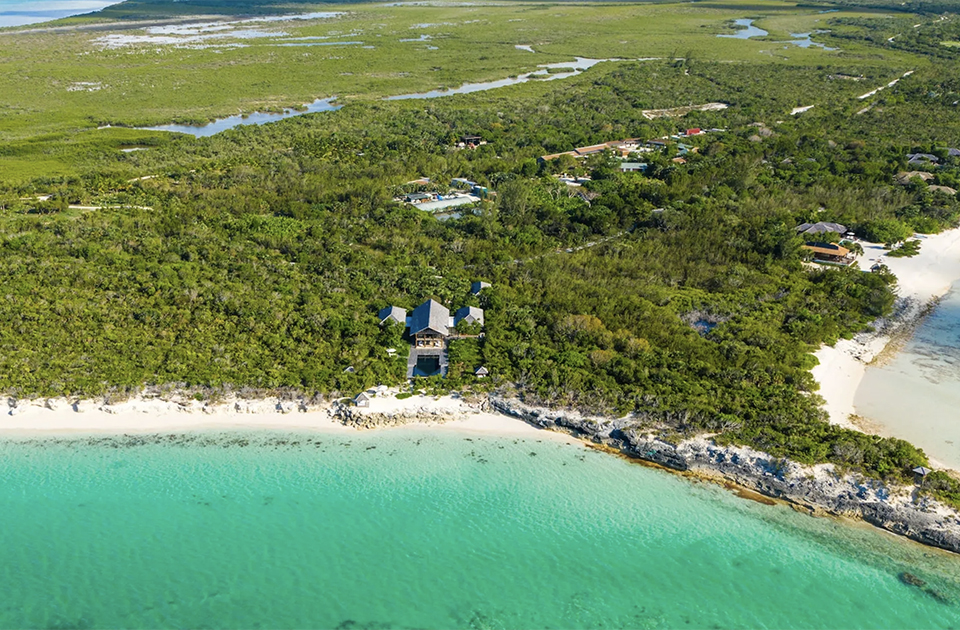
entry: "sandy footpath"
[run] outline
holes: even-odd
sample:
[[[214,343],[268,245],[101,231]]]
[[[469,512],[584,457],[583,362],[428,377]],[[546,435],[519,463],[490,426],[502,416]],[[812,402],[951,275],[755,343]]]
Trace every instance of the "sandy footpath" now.
[[[898,277],[898,323],[907,324],[916,320],[930,302],[946,294],[954,282],[960,279],[960,229],[953,229],[937,235],[917,235],[922,244],[919,255],[912,258],[891,258],[886,256],[882,245],[863,243],[864,254],[858,261],[861,269],[868,270],[877,262],[884,264]],[[855,428],[848,417],[855,413],[854,398],[869,363],[874,360],[890,341],[889,331],[858,335],[850,340],[841,340],[833,347],[823,346],[815,354],[820,363],[811,372],[820,385],[819,393],[826,401],[824,408],[829,414],[831,422],[843,426]]]
[[[328,406],[305,407],[294,401],[232,399],[218,405],[207,405],[192,400],[174,401],[140,396],[121,403],[105,404],[92,399],[73,403],[65,399],[42,399],[9,403],[0,416],[0,438],[46,435],[117,434],[171,432],[202,430],[283,430],[333,432],[344,434],[357,433],[360,429],[344,425],[332,416]],[[377,430],[408,431],[427,426],[436,431],[518,437],[550,438],[567,441],[576,441],[560,433],[542,430],[515,418],[482,410],[474,403],[469,403],[454,395],[437,397],[419,395],[398,401],[392,389],[373,396],[369,408],[354,410],[360,413],[395,415],[417,421]]]

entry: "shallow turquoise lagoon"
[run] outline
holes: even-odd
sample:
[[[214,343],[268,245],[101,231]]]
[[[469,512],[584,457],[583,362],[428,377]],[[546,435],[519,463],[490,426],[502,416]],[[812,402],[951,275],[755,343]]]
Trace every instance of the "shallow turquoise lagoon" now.
[[[715,628],[960,628],[960,559],[867,528],[803,516],[784,506],[770,507],[738,498],[718,486],[696,483],[577,446],[549,440],[478,437],[419,429],[343,435],[245,433],[0,442],[0,627],[33,628]],[[898,576],[906,570],[927,582],[924,588],[904,584]]]
[[[902,351],[886,364],[868,367],[855,396],[856,412],[876,424],[881,434],[902,438],[922,448],[938,467],[942,466],[960,470],[960,341],[960,282],[956,282],[930,315],[924,319]]]

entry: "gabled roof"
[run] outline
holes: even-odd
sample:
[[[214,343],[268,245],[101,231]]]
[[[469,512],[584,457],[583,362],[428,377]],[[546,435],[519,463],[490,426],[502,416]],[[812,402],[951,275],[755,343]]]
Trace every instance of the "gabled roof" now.
[[[431,299],[423,303],[413,310],[410,319],[410,334],[415,335],[429,330],[436,333],[444,336],[448,335],[449,310],[437,302]]]
[[[579,157],[576,151],[568,151],[554,154],[543,155],[540,159],[544,161],[550,161],[559,157],[563,155],[570,155],[575,157]]]
[[[928,181],[935,178],[935,174],[919,171],[905,171],[897,174],[896,177],[897,182],[903,185],[908,184],[913,177],[918,177],[924,181]]]
[[[835,233],[842,234],[847,231],[847,227],[840,224],[827,222],[819,222],[817,223],[804,223],[796,228],[796,232],[803,234],[810,234]]]
[[[379,311],[378,316],[381,324],[390,319],[400,324],[405,324],[406,318],[406,310],[395,306],[387,306]]]
[[[489,283],[482,281],[474,281],[471,285],[471,293],[475,295],[480,293],[483,289],[488,288],[491,286]]]
[[[609,148],[607,143],[602,143],[604,144],[593,145],[574,149],[575,152],[580,155],[588,155],[592,154],[599,153]]]
[[[464,319],[468,319],[484,324],[484,313],[483,309],[473,306],[464,306],[457,310],[455,314],[455,325]]]
[[[475,375],[480,376],[484,376],[489,374],[489,371],[483,365],[475,370]]]
[[[840,245],[829,243],[813,243],[815,244],[804,245],[803,248],[816,253],[834,256],[845,257],[850,253],[850,250]]]
[[[918,163],[927,162],[938,163],[939,159],[936,155],[923,153],[914,153],[912,154],[907,154],[908,163]]]

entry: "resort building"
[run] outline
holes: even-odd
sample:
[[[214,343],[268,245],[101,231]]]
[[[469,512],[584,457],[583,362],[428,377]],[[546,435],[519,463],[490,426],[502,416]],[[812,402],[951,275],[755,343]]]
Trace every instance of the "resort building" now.
[[[488,188],[465,178],[453,178],[451,182],[451,187],[457,189],[466,188],[464,189],[469,189],[471,195],[481,198],[487,197],[490,193]]]
[[[381,325],[389,321],[405,321],[406,334],[410,340],[411,348],[408,358],[407,373],[408,378],[420,376],[446,375],[448,362],[447,353],[448,340],[462,336],[454,329],[459,322],[484,325],[484,310],[474,306],[461,307],[451,318],[449,309],[431,298],[415,308],[407,318],[405,309],[393,306],[388,306],[378,312]],[[473,286],[481,285],[490,286],[486,282],[475,282]]]
[[[464,322],[468,324],[484,324],[484,314],[483,310],[477,307],[470,306],[466,306],[457,310],[455,314],[454,323],[455,326],[461,322]]]
[[[832,243],[812,243],[803,246],[803,249],[813,252],[813,260],[818,263],[832,265],[847,266],[852,265],[856,258],[851,254],[850,250],[840,245]]]
[[[449,335],[448,327],[450,323],[449,310],[434,300],[429,300],[416,308],[412,313],[408,323],[410,337],[414,340],[414,347],[442,347],[444,339]]]
[[[544,155],[540,157],[540,161],[546,162],[551,161],[563,155],[569,155],[575,158],[583,158],[608,151],[612,152],[620,157],[626,157],[632,153],[649,151],[649,149],[643,146],[643,140],[636,138],[630,138],[628,139],[609,141],[604,143],[577,148],[569,151],[553,154]]]
[[[381,327],[389,320],[402,325],[406,325],[406,310],[395,306],[389,306],[379,311],[378,316]]]
[[[479,295],[483,289],[491,287],[490,283],[482,281],[474,281],[471,285],[471,294],[475,295]]]
[[[479,146],[487,144],[485,140],[483,140],[481,136],[475,135],[464,135],[459,140],[456,146],[459,148],[465,148],[474,149]]]
[[[816,223],[805,223],[797,226],[796,230],[799,234],[809,236],[816,236],[827,233],[843,234],[847,232],[846,226],[840,224],[827,222],[818,222]]]
[[[411,193],[404,196],[402,200],[407,203],[415,205],[430,202],[436,199],[435,195],[423,193]]]
[[[912,153],[907,155],[908,164],[913,165],[933,165],[938,164],[940,160],[936,155],[924,153]]]
[[[445,192],[439,192],[442,188],[427,177],[407,182],[406,186],[415,186],[421,189],[415,192],[403,193],[393,199],[399,203],[407,203],[421,210],[433,213],[443,213],[449,209],[477,204],[482,200],[497,194],[476,182],[463,178],[454,178]],[[424,191],[425,187],[434,189]]]
[[[920,171],[905,171],[897,174],[895,178],[898,184],[905,186],[910,183],[913,178],[919,178],[925,182],[935,179],[935,175],[931,173]]]

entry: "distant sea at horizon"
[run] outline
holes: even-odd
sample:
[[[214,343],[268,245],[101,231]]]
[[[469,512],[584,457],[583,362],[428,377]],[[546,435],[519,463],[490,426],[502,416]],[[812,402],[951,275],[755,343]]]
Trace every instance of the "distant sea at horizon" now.
[[[246,432],[0,441],[0,628],[388,628],[947,628],[960,626],[960,557],[917,545],[867,526],[802,515],[783,505],[771,506],[741,499],[717,485],[696,482],[561,441],[466,435],[422,429],[344,434]],[[923,588],[903,583],[903,571],[926,582]]]
[[[19,26],[49,21],[100,10],[114,4],[118,4],[118,0],[0,0],[0,27]]]

